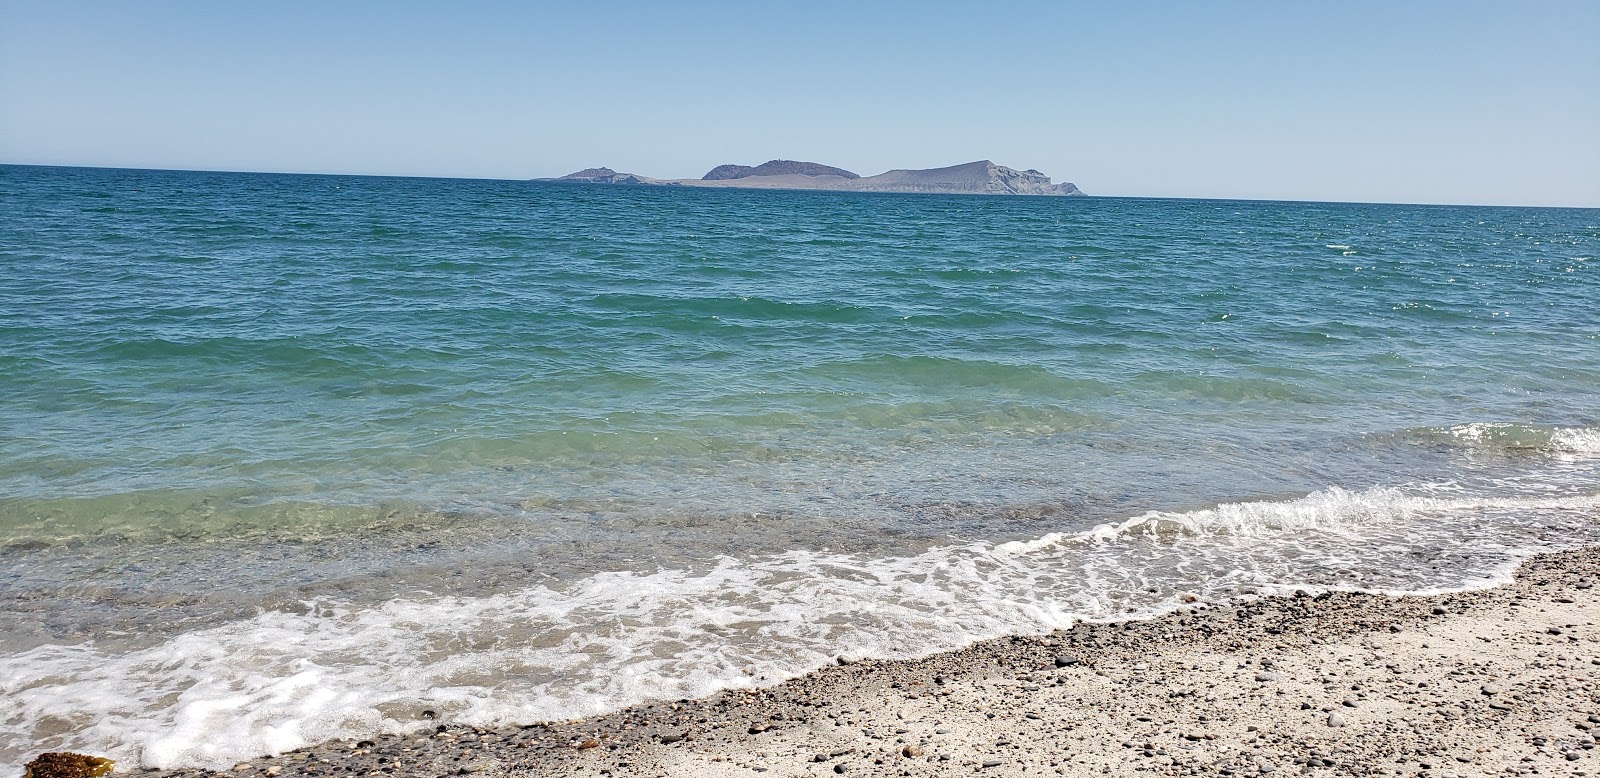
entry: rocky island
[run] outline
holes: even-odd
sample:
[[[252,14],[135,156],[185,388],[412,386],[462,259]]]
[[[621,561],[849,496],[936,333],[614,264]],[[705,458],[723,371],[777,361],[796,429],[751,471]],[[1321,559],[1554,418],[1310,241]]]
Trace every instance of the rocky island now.
[[[631,173],[621,173],[606,167],[585,169],[559,178],[534,180],[577,183],[685,186],[723,188],[791,189],[916,193],[1084,196],[1073,183],[1053,184],[1050,177],[1032,168],[1021,171],[984,160],[934,169],[898,169],[865,177],[844,169],[816,163],[788,160],[772,160],[757,166],[726,164],[717,166],[700,179],[658,179]]]

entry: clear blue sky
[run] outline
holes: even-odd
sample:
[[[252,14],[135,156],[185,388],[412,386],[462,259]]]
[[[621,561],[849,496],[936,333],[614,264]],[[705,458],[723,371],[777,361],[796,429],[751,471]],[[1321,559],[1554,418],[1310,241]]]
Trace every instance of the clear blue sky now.
[[[895,167],[931,167],[984,158],[1074,181],[1091,194],[1600,206],[1600,2],[1177,2],[900,3],[890,2],[719,3],[343,2],[105,2],[0,0],[0,162],[80,165],[516,178],[558,175],[596,164],[659,177],[697,177],[716,164],[786,158],[825,162],[869,174]]]

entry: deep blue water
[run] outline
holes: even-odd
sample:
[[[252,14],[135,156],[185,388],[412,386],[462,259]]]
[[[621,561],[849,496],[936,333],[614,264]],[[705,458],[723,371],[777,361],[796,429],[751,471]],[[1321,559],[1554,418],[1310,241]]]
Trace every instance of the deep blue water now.
[[[154,764],[219,763],[296,744],[262,733],[351,733],[412,727],[417,704],[472,722],[561,718],[636,701],[773,681],[845,653],[896,656],[947,648],[987,636],[1160,609],[1183,591],[1219,598],[1291,585],[1411,590],[1486,584],[1529,551],[1593,541],[1600,532],[1600,210],[1259,202],[696,190],[509,182],[17,167],[0,167],[0,585],[2,691],[29,700],[0,715],[0,757],[61,745],[113,751]],[[233,751],[211,752],[173,727],[190,701],[247,696],[251,703],[213,715]],[[274,703],[308,663],[338,703]],[[88,729],[59,724],[91,708],[101,722]]]

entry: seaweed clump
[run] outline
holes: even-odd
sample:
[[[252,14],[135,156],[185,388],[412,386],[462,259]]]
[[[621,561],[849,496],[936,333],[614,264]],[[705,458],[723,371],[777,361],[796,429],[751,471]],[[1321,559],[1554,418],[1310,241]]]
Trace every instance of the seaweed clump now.
[[[111,772],[115,763],[109,759],[70,752],[45,752],[26,765],[24,778],[99,778]]]

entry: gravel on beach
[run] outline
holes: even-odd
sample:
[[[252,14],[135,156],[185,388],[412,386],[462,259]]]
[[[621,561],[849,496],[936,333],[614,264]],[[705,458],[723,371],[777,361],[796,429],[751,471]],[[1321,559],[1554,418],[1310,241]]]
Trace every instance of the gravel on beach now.
[[[1003,638],[912,661],[846,660],[771,688],[727,691],[707,699],[656,703],[583,720],[490,730],[427,721],[411,734],[335,742],[241,764],[212,776],[668,776],[1405,775],[1409,776],[1584,775],[1600,772],[1600,630],[1600,548],[1540,555],[1525,562],[1512,583],[1487,590],[1419,598],[1346,593],[1273,597],[1213,607],[1202,602],[1156,619],[1106,624],[1085,623],[1050,635]],[[207,774],[176,770],[141,774],[163,778]]]

